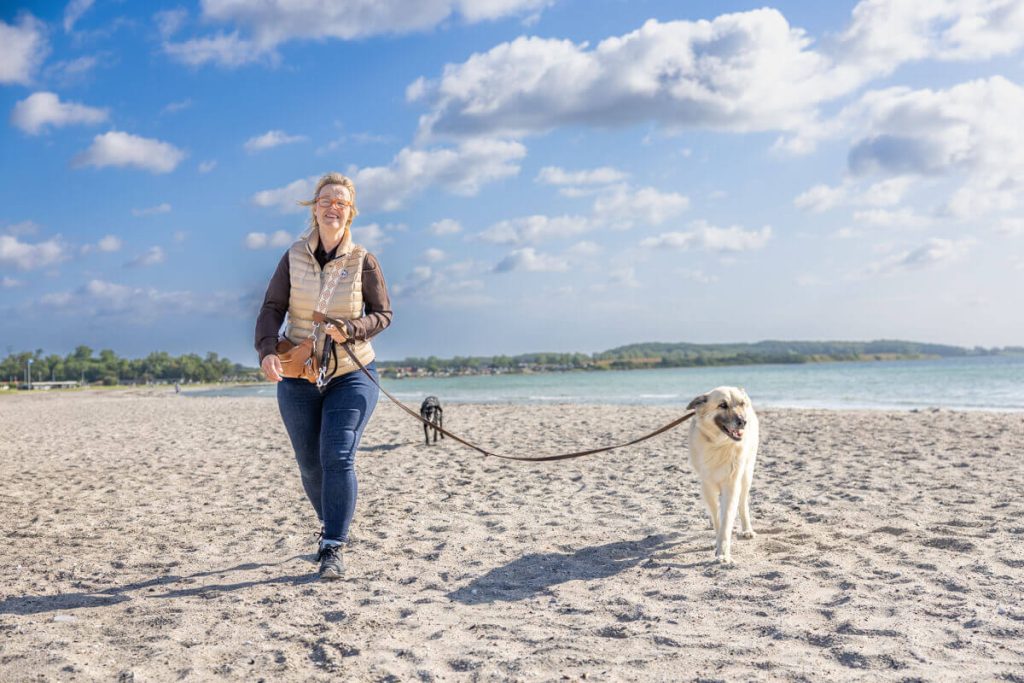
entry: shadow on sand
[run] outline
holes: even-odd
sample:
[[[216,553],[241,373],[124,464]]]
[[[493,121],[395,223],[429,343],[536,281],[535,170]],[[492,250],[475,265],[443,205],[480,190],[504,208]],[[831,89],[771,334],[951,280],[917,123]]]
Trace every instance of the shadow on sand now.
[[[158,593],[157,589],[180,583],[192,583],[198,578],[276,566],[298,559],[308,559],[307,555],[297,555],[282,561],[262,564],[247,563],[224,569],[201,572],[183,576],[169,575],[134,583],[87,592],[32,596],[10,596],[0,600],[0,614],[29,615],[72,609],[103,607],[131,600],[136,597],[155,598],[172,598],[198,595],[204,597],[259,585],[279,584],[298,585],[316,580],[316,574],[308,572],[296,575],[272,577],[264,580],[208,585],[179,589]]]
[[[571,553],[536,553],[527,555],[495,569],[446,595],[451,599],[462,604],[479,604],[518,601],[548,592],[552,586],[569,581],[607,578],[638,565],[648,559],[655,553],[668,550],[679,543],[676,534],[658,534],[635,541],[623,541],[583,548]]]
[[[359,453],[368,452],[366,453],[381,452],[388,452],[402,447],[407,445],[411,445],[411,443],[392,443],[388,444],[380,444],[368,446],[361,446],[357,449]]]

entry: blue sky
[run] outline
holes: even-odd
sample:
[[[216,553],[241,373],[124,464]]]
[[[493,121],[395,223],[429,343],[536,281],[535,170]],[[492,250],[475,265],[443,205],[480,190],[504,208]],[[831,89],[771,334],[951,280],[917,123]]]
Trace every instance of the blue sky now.
[[[1024,343],[1024,317],[1018,313],[1024,270],[1024,0],[730,3],[597,0],[390,0],[335,2],[209,0],[173,3],[73,0],[2,5],[0,19],[0,292],[0,349],[67,352],[80,343],[129,355],[213,351],[253,365],[252,324],[273,266],[309,217],[295,202],[308,197],[316,176],[333,169],[349,173],[358,185],[355,237],[378,255],[392,292],[395,322],[375,343],[380,357],[600,350],[631,342],[899,338],[988,347]]]

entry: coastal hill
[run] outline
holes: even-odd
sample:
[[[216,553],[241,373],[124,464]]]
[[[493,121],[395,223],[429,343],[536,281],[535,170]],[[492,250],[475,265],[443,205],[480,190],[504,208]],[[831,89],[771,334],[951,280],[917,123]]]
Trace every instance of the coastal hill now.
[[[378,361],[378,367],[389,376],[444,374],[477,374],[521,372],[689,367],[753,364],[794,364],[818,362],[852,361],[915,360],[954,357],[1001,355],[1024,355],[1024,347],[971,348],[896,340],[878,340],[866,342],[832,341],[784,341],[769,340],[752,343],[698,344],[681,342],[673,343],[655,342],[632,344],[593,354],[577,353],[529,353],[512,356],[508,355],[441,358],[410,358],[400,361]]]

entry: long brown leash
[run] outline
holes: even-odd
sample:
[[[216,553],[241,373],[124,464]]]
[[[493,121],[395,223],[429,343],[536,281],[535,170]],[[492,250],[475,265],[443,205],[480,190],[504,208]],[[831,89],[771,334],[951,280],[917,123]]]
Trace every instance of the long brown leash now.
[[[424,424],[439,431],[446,436],[486,456],[509,460],[537,462],[561,460],[575,458],[595,454],[638,444],[670,430],[681,424],[693,416],[694,412],[689,412],[652,432],[628,442],[610,446],[569,453],[534,457],[512,456],[499,454],[488,451],[424,419],[421,415],[404,404],[382,387],[377,379],[363,365],[351,350],[350,343],[346,342],[340,345],[351,359],[359,368],[378,388],[382,393],[403,410]],[[328,317],[326,321],[344,329],[343,323]]]

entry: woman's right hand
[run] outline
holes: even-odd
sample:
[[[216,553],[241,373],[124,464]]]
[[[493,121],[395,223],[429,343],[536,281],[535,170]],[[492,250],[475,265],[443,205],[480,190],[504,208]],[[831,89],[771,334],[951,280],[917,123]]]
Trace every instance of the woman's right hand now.
[[[261,364],[261,370],[267,379],[274,382],[280,382],[283,378],[282,374],[283,370],[280,359],[276,354],[270,354],[265,357]]]

